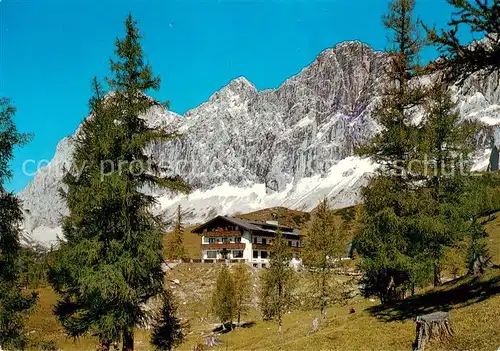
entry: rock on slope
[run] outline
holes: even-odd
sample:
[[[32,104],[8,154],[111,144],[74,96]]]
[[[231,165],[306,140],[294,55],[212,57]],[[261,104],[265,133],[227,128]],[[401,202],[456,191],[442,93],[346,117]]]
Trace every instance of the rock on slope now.
[[[157,191],[159,205],[154,210],[169,218],[177,204],[183,205],[189,223],[200,222],[214,215],[250,211],[273,206],[282,206],[303,210],[311,210],[323,196],[328,196],[336,208],[351,205],[359,200],[359,190],[373,167],[369,160],[352,157],[354,148],[369,139],[378,129],[371,116],[380,94],[387,56],[359,42],[346,42],[321,52],[313,63],[275,89],[259,91],[244,77],[237,78],[211,96],[209,100],[182,116],[155,107],[145,117],[152,125],[179,130],[182,134],[181,139],[165,144],[152,145],[149,151],[155,159],[186,179],[196,189],[188,196],[179,196]],[[26,209],[25,227],[30,239],[48,243],[60,235],[59,218],[66,210],[56,191],[61,186],[62,166],[71,162],[73,136],[60,141],[51,165],[40,170],[33,180],[19,195]],[[485,80],[473,77],[456,93],[464,118],[475,117],[489,124],[500,123],[499,109],[500,91],[495,84],[495,77]],[[485,136],[482,145],[490,140]]]

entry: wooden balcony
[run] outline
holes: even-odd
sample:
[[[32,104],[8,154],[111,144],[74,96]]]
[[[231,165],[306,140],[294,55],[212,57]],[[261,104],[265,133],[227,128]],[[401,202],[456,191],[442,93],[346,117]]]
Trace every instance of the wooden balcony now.
[[[225,230],[221,231],[207,231],[202,233],[203,236],[208,237],[241,237],[242,235],[243,234],[239,231],[233,230]]]
[[[244,250],[246,244],[242,243],[212,243],[210,244],[202,244],[202,249],[219,249],[238,250]]]
[[[252,249],[255,250],[271,250],[271,246],[270,244],[254,243],[252,245]]]

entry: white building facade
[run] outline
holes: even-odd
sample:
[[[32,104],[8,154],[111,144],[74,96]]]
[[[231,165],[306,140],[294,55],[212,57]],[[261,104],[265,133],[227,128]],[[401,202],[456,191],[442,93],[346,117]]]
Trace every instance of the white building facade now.
[[[202,247],[202,261],[207,262],[216,262],[222,260],[229,260],[232,262],[244,262],[250,264],[255,267],[266,267],[269,263],[269,258],[272,242],[278,230],[281,232],[288,245],[293,248],[294,258],[300,259],[300,250],[302,247],[302,234],[298,230],[280,225],[276,222],[264,222],[245,220],[227,216],[218,216],[194,229],[193,232],[201,235]]]

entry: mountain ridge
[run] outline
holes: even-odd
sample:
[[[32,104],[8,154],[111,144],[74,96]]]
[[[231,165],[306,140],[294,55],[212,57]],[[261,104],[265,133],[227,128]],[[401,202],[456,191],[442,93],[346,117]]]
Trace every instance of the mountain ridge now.
[[[355,204],[359,201],[359,190],[375,167],[370,161],[352,156],[355,148],[369,140],[379,128],[371,116],[380,96],[388,56],[358,41],[349,41],[324,50],[312,62],[295,75],[287,79],[277,88],[258,91],[254,84],[244,77],[237,77],[209,97],[207,101],[181,115],[155,106],[144,117],[150,125],[181,132],[179,140],[149,146],[148,151],[154,160],[170,167],[171,174],[179,174],[196,189],[188,196],[171,194],[163,191],[151,190],[157,197],[159,204],[153,210],[169,219],[178,203],[184,207],[188,223],[197,223],[216,215],[253,211],[268,207],[283,206],[299,210],[311,210],[323,196],[329,197],[334,207],[343,207]],[[52,243],[61,233],[58,221],[67,209],[55,190],[62,185],[58,171],[71,162],[73,136],[59,142],[52,164],[39,171],[32,182],[18,195],[25,203],[25,226],[28,240]],[[474,118],[494,124],[500,123],[500,90],[493,86],[493,76],[487,80],[471,77],[462,88],[453,88],[463,118]],[[483,153],[478,162],[483,162],[491,139],[487,132],[479,142]]]

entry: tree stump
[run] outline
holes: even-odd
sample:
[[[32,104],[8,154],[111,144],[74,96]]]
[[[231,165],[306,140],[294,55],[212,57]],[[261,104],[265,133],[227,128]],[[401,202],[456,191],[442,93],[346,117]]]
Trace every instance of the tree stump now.
[[[416,339],[414,343],[413,351],[423,351],[426,344],[432,340],[445,341],[453,336],[453,331],[451,325],[451,320],[449,312],[437,312],[416,317]]]

